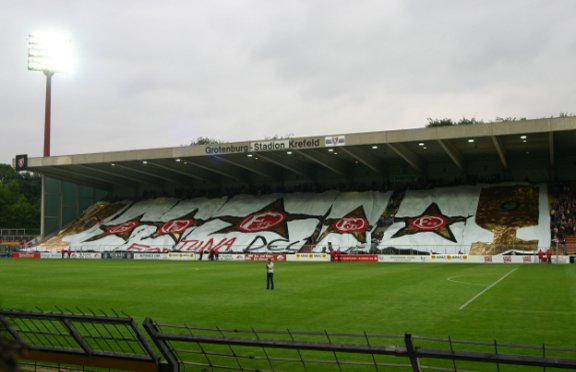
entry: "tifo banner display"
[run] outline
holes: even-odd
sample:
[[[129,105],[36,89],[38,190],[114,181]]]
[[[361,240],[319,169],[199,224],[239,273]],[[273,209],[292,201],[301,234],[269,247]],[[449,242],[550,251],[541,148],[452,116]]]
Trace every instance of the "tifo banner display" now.
[[[318,254],[339,251],[344,254],[426,254],[448,262],[470,256],[505,256],[513,250],[531,252],[550,245],[550,218],[547,186],[527,184],[499,184],[435,188],[423,190],[342,192],[335,190],[316,193],[310,192],[278,193],[259,195],[238,194],[232,197],[180,199],[164,197],[133,202],[101,203],[91,207],[67,228],[52,239],[30,250],[47,251],[69,246],[74,251],[128,251],[144,253],[182,252],[206,255],[211,251],[223,254]],[[326,139],[330,145],[337,146],[345,140],[337,136]]]

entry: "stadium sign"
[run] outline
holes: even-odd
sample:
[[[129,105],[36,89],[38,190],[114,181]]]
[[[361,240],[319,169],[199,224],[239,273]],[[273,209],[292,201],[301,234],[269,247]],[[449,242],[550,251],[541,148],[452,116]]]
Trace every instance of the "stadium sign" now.
[[[166,254],[166,259],[171,260],[183,260],[187,261],[196,260],[196,255],[195,253],[187,252],[170,252]]]
[[[305,138],[303,139],[297,139],[275,140],[254,142],[250,143],[250,151],[252,152],[273,151],[306,149],[313,148],[319,148],[321,143],[320,138]]]
[[[296,261],[317,262],[329,262],[330,260],[330,256],[326,253],[298,253],[291,255],[287,255],[287,261]]]
[[[150,253],[146,252],[144,253],[134,253],[134,259],[137,260],[163,260],[167,259],[166,254],[164,253]]]
[[[325,145],[326,147],[337,146],[343,146],[346,144],[345,137],[344,135],[341,135],[337,136],[326,136],[325,139]]]
[[[209,155],[218,155],[238,153],[256,152],[279,151],[317,148],[321,147],[321,138],[303,138],[301,139],[293,139],[271,140],[251,142],[248,145],[244,144],[221,144],[207,145],[204,149],[205,153]],[[344,136],[338,136],[333,138],[335,142],[335,145],[343,145]],[[329,144],[326,146],[333,146],[331,140],[326,140],[324,142]]]
[[[250,151],[253,152],[272,151],[283,150],[287,150],[289,147],[289,140],[269,140],[271,141],[251,142],[250,145]]]
[[[288,257],[284,254],[246,254],[244,255],[245,261],[266,261],[270,259],[274,261],[286,261]]]
[[[292,149],[298,149],[315,148],[320,147],[320,139],[318,138],[309,138],[305,139],[291,139],[289,142],[289,148]]]
[[[209,145],[205,147],[205,153],[211,155],[216,155],[232,153],[244,153],[249,151],[249,146],[245,145],[222,145]]]
[[[127,252],[119,251],[113,252],[115,251],[111,251],[109,252],[102,252],[101,256],[103,260],[104,259],[133,259],[134,257],[134,253],[132,252]]]

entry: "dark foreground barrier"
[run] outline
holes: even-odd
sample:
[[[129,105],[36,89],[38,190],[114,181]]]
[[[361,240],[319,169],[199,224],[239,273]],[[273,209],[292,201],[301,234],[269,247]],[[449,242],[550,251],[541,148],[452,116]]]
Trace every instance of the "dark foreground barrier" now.
[[[231,370],[253,371],[382,370],[401,368],[415,371],[434,370],[454,371],[459,370],[500,370],[500,365],[508,365],[516,371],[522,366],[567,369],[576,369],[576,349],[477,342],[403,335],[362,334],[260,330],[222,329],[160,324],[149,318],[144,319],[145,336],[129,316],[38,312],[0,309],[0,337],[5,344],[12,345],[11,354],[2,356],[8,367],[11,356],[25,370],[88,370],[92,367],[119,370],[150,371],[188,371]]]

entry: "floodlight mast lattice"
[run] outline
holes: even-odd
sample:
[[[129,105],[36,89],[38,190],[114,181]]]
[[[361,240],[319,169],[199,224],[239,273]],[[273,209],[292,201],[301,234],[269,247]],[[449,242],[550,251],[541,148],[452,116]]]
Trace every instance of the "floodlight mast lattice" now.
[[[71,53],[71,42],[69,38],[62,34],[50,33],[35,33],[29,35],[28,42],[28,70],[43,72],[46,77],[46,90],[45,113],[44,136],[44,146],[43,157],[50,157],[51,106],[51,94],[52,76],[57,72],[65,72],[70,70],[72,62]]]

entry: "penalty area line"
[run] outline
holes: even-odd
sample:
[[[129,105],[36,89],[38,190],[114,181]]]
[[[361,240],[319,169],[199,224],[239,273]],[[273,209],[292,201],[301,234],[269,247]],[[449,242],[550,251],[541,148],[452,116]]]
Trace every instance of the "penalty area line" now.
[[[518,267],[514,269],[507,273],[489,286],[477,294],[460,307],[459,310],[461,310],[467,307],[467,306],[496,285],[507,277],[518,269]]]

